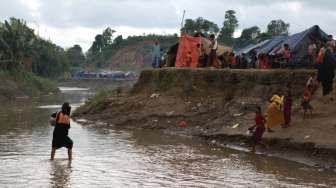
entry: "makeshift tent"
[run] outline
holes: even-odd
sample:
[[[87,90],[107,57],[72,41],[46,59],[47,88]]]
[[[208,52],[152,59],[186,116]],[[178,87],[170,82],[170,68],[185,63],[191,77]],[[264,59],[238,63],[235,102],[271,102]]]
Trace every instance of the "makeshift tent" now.
[[[282,48],[284,44],[288,44],[291,50],[293,57],[293,62],[296,63],[304,63],[308,56],[308,48],[309,44],[313,41],[318,42],[316,41],[321,41],[325,42],[328,40],[328,36],[325,32],[321,30],[319,26],[316,25],[302,32],[295,34],[292,35],[286,38],[282,43],[278,44],[276,48],[272,48],[274,49],[268,54],[272,55],[276,55],[280,53]]]
[[[190,67],[197,67],[199,59],[199,52],[198,45],[203,45],[204,50],[205,48],[205,53],[209,55],[211,50],[211,41],[205,38],[201,37],[194,37],[187,35],[183,35],[185,36],[180,37],[178,49],[177,53],[175,66],[178,67],[187,67],[188,55],[188,53],[191,53],[192,61],[190,65]],[[223,55],[232,53],[232,48],[221,45],[218,45],[217,52],[217,56],[221,56]]]
[[[287,37],[285,36],[275,36],[260,48],[257,51],[257,55],[262,54],[266,54],[270,53],[273,49],[277,48],[279,45],[280,44],[285,40],[286,40]]]
[[[292,61],[297,64],[304,64],[308,56],[308,47],[311,41],[316,41],[314,42],[321,41],[326,42],[328,38],[327,34],[323,31],[316,25],[302,32],[294,34],[290,36],[276,36],[269,40],[263,41],[253,46],[248,45],[247,47],[243,48],[245,50],[240,53],[250,54],[254,49],[258,54],[267,54],[271,56],[279,55],[281,52],[282,47],[283,49],[284,44],[288,44],[291,50],[293,58]]]
[[[232,48],[222,45],[218,45],[217,52],[217,56],[220,56],[231,53],[233,52]],[[210,40],[206,38],[202,38],[202,44],[205,49],[206,54],[210,54],[211,48],[211,42]]]
[[[237,50],[235,54],[238,55],[247,54],[253,51],[253,50],[257,50],[257,49],[261,48],[269,42],[269,40],[264,40],[266,41],[263,41],[257,44],[250,44],[247,46],[239,50]]]
[[[179,44],[178,52],[177,53],[175,66],[178,67],[188,67],[187,63],[188,59],[188,54],[191,53],[192,60],[191,61],[190,67],[196,68],[198,64],[199,58],[199,52],[197,46],[197,45],[201,43],[201,37],[192,37],[188,35],[183,35],[185,36],[180,37]]]

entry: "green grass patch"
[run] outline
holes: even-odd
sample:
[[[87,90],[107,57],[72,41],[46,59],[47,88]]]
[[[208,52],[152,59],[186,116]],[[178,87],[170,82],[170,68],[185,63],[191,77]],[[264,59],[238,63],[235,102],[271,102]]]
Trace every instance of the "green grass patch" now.
[[[16,70],[8,71],[4,70],[0,70],[0,80],[2,84],[1,83],[0,90],[0,96],[8,98],[25,95],[30,96],[37,96],[41,94],[52,92],[58,92],[58,90],[56,82],[51,81],[45,78],[40,77],[35,75],[35,74],[23,71]]]

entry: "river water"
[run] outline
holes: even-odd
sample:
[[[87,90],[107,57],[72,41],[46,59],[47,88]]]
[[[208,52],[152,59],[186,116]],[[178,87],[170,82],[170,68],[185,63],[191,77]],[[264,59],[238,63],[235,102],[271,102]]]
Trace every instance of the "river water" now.
[[[55,161],[49,161],[53,127],[48,124],[48,120],[51,113],[57,111],[63,101],[68,101],[75,107],[80,105],[102,88],[113,88],[126,83],[93,81],[91,82],[82,82],[62,83],[61,94],[46,96],[35,99],[21,99],[3,102],[0,108],[0,187],[116,187],[266,187],[336,187],[336,173],[281,159],[256,155],[229,149],[212,148],[205,143],[199,140],[168,135],[153,131],[129,131],[112,128],[93,126],[83,126],[79,123],[71,122],[70,136],[74,142],[74,158],[72,162],[67,161],[66,149],[57,150]]]

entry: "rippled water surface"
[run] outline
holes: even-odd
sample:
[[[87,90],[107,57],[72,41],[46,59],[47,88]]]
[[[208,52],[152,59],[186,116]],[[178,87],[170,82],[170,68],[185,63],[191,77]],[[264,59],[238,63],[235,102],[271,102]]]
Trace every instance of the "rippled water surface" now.
[[[6,101],[0,108],[0,187],[336,187],[336,174],[285,160],[262,156],[257,156],[228,149],[211,148],[202,141],[163,134],[159,132],[147,131],[128,131],[112,128],[92,126],[85,126],[72,122],[70,136],[74,142],[74,161],[68,162],[65,149],[57,150],[55,161],[49,161],[50,149],[53,127],[48,125],[49,115],[57,110],[63,101],[70,101],[76,108],[95,93],[100,83],[94,82],[90,83],[75,82],[62,84],[62,93],[33,100]],[[104,86],[116,87],[121,83],[112,83],[104,81]]]

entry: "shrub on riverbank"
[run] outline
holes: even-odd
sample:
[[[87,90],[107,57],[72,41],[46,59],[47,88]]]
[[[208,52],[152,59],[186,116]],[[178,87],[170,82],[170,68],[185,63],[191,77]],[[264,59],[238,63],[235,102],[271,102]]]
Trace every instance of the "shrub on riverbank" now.
[[[47,79],[37,76],[35,74],[23,71],[18,70],[8,71],[0,70],[0,82],[2,83],[0,86],[0,98],[10,98],[24,96],[36,96],[45,93],[53,92],[57,92],[58,90],[56,83],[53,82]]]

